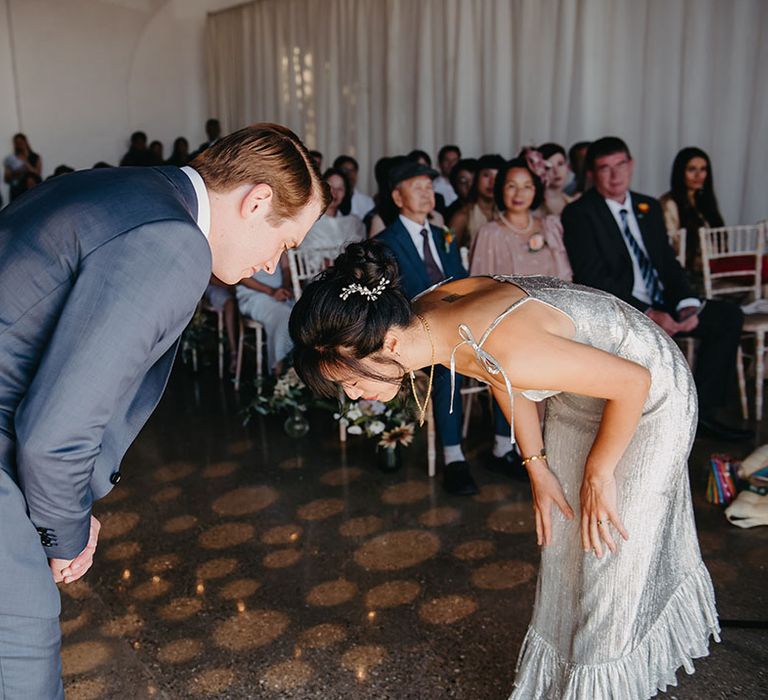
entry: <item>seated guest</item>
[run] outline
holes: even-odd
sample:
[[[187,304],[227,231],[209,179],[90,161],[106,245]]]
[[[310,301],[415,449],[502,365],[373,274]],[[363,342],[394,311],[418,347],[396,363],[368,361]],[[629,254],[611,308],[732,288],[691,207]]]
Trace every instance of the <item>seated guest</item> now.
[[[46,179],[50,179],[74,172],[75,172],[74,168],[64,164],[61,164],[55,168],[53,173]]]
[[[141,131],[135,131],[130,138],[130,144],[128,152],[124,155],[120,161],[120,166],[149,166],[154,164],[152,155],[148,149],[147,144],[147,136],[145,132]]]
[[[389,178],[387,174],[387,190],[381,199],[381,204],[376,206],[376,210],[371,217],[368,229],[368,237],[371,238],[376,236],[395,221],[399,213],[399,209],[392,198],[392,193],[389,189]],[[406,156],[398,156],[388,159],[389,171],[410,160],[419,164],[432,172],[431,166],[425,161],[424,156],[428,157],[424,152],[415,151]],[[445,221],[443,217],[434,207],[427,215],[428,223],[442,230],[445,226]]]
[[[350,243],[363,241],[366,237],[365,228],[361,220],[352,214],[345,216],[341,213],[343,203],[351,198],[351,188],[343,172],[330,167],[322,176],[323,181],[328,183],[331,194],[331,201],[326,210],[312,227],[301,245],[302,250],[313,248],[336,248],[339,252]]]
[[[340,155],[333,161],[333,168],[344,172],[348,180],[353,191],[350,210],[344,213],[350,213],[356,216],[362,221],[366,216],[375,206],[372,198],[357,189],[359,170],[359,164],[353,157],[346,155]]]
[[[23,182],[24,192],[28,191],[41,184],[42,180],[41,176],[35,172],[27,172],[24,177]]]
[[[186,138],[182,137],[177,137],[174,141],[172,154],[166,162],[167,165],[172,165],[178,167],[186,166],[190,159],[189,144]]]
[[[374,175],[377,185],[377,190],[373,197],[375,205],[373,209],[367,214],[363,220],[367,233],[368,237],[371,237],[371,228],[374,217],[376,216],[385,224],[381,230],[392,223],[398,215],[397,209],[391,199],[388,175],[393,159],[389,157],[382,157],[375,162],[374,169]]]
[[[519,157],[508,162],[499,171],[496,178],[494,192],[499,215],[497,219],[482,226],[476,235],[472,254],[470,271],[471,275],[543,275],[557,277],[571,282],[572,274],[562,238],[562,228],[559,217],[551,216],[541,218],[531,213],[540,207],[544,196],[545,182],[534,170],[534,164],[524,157]],[[490,469],[516,478],[525,473],[520,456],[509,445],[509,425],[498,405],[494,401],[494,446]],[[543,167],[543,160],[539,159],[540,172],[543,177],[549,174]]]
[[[569,167],[564,148],[557,143],[545,143],[537,149],[548,164],[548,176],[540,212],[540,216],[554,215],[559,217],[566,205],[575,200],[579,195],[570,196],[563,191],[569,175]]]
[[[18,133],[13,136],[13,153],[4,159],[4,182],[9,185],[9,197],[10,202],[28,190],[27,174],[31,173],[41,176],[42,172],[42,158],[32,150],[25,134]]]
[[[400,273],[400,283],[406,295],[412,298],[444,279],[466,277],[467,273],[462,266],[456,241],[445,238],[443,230],[429,224],[427,217],[434,206],[432,183],[438,172],[412,160],[404,159],[390,171],[390,184],[393,200],[399,211],[398,218],[377,237],[389,249],[397,261]],[[479,492],[461,447],[462,415],[460,391],[461,380],[457,377],[452,414],[450,371],[438,365],[434,370],[432,395],[437,433],[443,447],[445,466],[443,486],[448,493],[460,495],[472,495]]]
[[[447,209],[445,217],[446,221],[451,221],[455,213],[465,205],[477,171],[477,159],[471,158],[466,159],[461,159],[452,169],[449,178],[453,189],[456,194],[456,198]]]
[[[588,175],[585,168],[585,159],[587,150],[590,144],[590,141],[581,141],[573,144],[568,151],[568,160],[571,172],[573,173],[573,179],[564,187],[564,192],[571,197],[577,197],[587,190],[589,186],[588,179]]]
[[[436,178],[433,184],[436,194],[440,194],[443,198],[447,209],[457,199],[457,195],[451,183],[450,178],[451,171],[461,158],[461,152],[458,146],[454,145],[445,145],[439,150],[437,159],[440,176]]]
[[[430,223],[440,227],[444,226],[444,219],[446,208],[445,200],[442,195],[435,188],[434,192],[435,200],[435,206],[433,212],[430,217]],[[419,163],[432,170],[432,162],[430,156],[425,151],[418,149],[413,149],[406,157]],[[439,218],[435,218],[435,214],[439,214]]]
[[[237,359],[237,332],[236,328],[237,316],[237,307],[235,295],[235,286],[226,284],[211,274],[210,280],[203,297],[205,302],[216,311],[224,313],[224,321],[230,353],[229,373],[234,373]]]
[[[191,157],[192,159],[207,149],[221,138],[221,126],[219,120],[214,118],[209,118],[205,124],[205,128],[207,140],[205,142],[201,143],[197,150]]]
[[[149,145],[149,151],[152,157],[153,165],[164,165],[163,148],[163,144],[157,140],[153,140]]]
[[[698,228],[703,227],[719,227],[724,225],[723,218],[720,213],[714,189],[712,166],[708,155],[701,148],[689,147],[681,150],[674,159],[670,181],[670,191],[664,194],[660,199],[667,231],[676,231],[682,228],[686,229],[686,267],[695,279],[702,277],[702,264]]]
[[[671,336],[688,335],[700,340],[694,373],[699,399],[699,426],[709,433],[722,439],[743,440],[751,438],[752,432],[727,426],[719,419],[718,412],[725,405],[729,383],[727,379],[733,376],[743,320],[742,312],[737,305],[726,301],[708,300],[704,304],[694,295],[669,243],[661,207],[656,199],[629,190],[633,169],[633,161],[627,146],[620,138],[606,137],[592,143],[587,151],[586,165],[595,186],[563,210],[564,240],[576,282],[609,292],[642,311]]]
[[[320,151],[316,150],[312,150],[308,152],[310,156],[314,162],[318,170],[318,172],[322,172],[323,155]]]
[[[544,196],[545,185],[526,159],[520,157],[510,161],[498,171],[495,187],[495,198],[499,213],[497,219],[482,226],[476,236],[472,252],[470,274],[475,275],[543,275],[556,277],[571,282],[572,273],[563,241],[562,226],[558,217],[550,215],[542,218],[531,213],[540,207]]]
[[[241,280],[236,286],[236,297],[240,313],[246,317],[260,322],[265,328],[268,366],[274,375],[282,374],[285,359],[292,349],[292,342],[289,335],[288,326],[291,310],[294,304],[292,292],[288,285],[289,276],[286,256],[283,255],[274,273],[263,270],[256,272],[252,277]]]
[[[496,175],[499,169],[503,167],[505,162],[501,155],[482,155],[477,164],[477,172],[467,199],[467,203],[452,216],[448,223],[458,241],[459,248],[465,246],[471,249],[474,238],[482,225],[495,219],[498,213],[494,197],[494,187]]]

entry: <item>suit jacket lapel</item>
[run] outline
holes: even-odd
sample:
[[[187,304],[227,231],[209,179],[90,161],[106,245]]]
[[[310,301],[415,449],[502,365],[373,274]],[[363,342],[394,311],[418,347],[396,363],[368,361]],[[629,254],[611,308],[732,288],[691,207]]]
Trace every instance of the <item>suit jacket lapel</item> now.
[[[398,232],[397,238],[400,242],[402,252],[406,257],[410,265],[416,272],[421,280],[422,287],[426,288],[430,286],[431,282],[427,274],[425,265],[419,254],[409,233],[403,224],[399,217],[395,220],[395,226]]]
[[[653,241],[649,235],[649,231],[647,219],[644,213],[640,211],[639,206],[638,195],[633,192],[631,192],[633,211],[643,240],[644,246],[652,263],[658,272],[659,266],[654,259],[654,252]]]
[[[604,198],[593,189],[587,193],[594,197],[596,211],[604,229],[609,235],[610,243],[619,256],[624,258],[631,266],[632,262],[624,236]]]

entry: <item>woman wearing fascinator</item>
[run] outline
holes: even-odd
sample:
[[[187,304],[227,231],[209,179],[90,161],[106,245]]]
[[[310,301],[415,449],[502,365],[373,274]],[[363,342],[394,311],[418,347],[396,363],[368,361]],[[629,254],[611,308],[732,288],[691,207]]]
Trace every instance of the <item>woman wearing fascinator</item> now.
[[[421,396],[410,378],[415,370],[439,365],[489,383],[513,430],[509,440],[518,442],[530,478],[538,544],[542,546],[538,586],[532,620],[520,653],[512,699],[648,699],[674,681],[679,666],[692,670],[691,659],[707,655],[710,634],[717,639],[719,631],[712,584],[699,552],[686,465],[698,418],[696,392],[689,368],[675,343],[646,316],[611,295],[548,277],[474,277],[441,283],[410,302],[398,288],[396,264],[376,242],[354,244],[306,288],[293,311],[290,324],[297,372],[314,391],[333,397],[341,386],[350,398],[392,400],[404,381],[410,384],[423,420],[432,386]],[[542,432],[535,403],[546,400],[546,418]]]

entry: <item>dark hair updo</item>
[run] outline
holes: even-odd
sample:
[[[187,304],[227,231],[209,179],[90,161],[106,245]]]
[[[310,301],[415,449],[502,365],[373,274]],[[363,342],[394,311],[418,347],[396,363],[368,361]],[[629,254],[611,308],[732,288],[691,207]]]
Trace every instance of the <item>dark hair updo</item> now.
[[[294,358],[295,368],[301,378],[314,393],[327,396],[337,396],[338,384],[327,377],[332,369],[348,370],[352,375],[364,376],[380,381],[393,381],[391,376],[382,375],[362,366],[361,360],[382,350],[386,333],[394,326],[407,327],[412,321],[411,305],[399,287],[399,271],[395,259],[382,244],[371,240],[349,245],[333,264],[308,284],[292,310],[289,329],[294,346]],[[355,290],[342,299],[342,291],[355,283],[373,291],[384,279],[389,281],[375,300]],[[395,360],[381,360],[399,366],[404,376],[405,370]]]

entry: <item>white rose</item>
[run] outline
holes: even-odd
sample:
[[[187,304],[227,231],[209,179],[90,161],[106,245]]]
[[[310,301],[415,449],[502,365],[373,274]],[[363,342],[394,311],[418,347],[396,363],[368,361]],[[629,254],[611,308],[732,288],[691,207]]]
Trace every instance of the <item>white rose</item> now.
[[[383,432],[386,426],[383,422],[379,421],[374,421],[369,424],[368,431],[371,435],[377,435]]]
[[[362,413],[356,406],[352,408],[347,412],[347,417],[350,421],[354,421],[362,417]]]
[[[348,426],[347,432],[350,434],[355,435],[359,435],[363,433],[363,429],[359,426],[353,425],[349,427]]]

